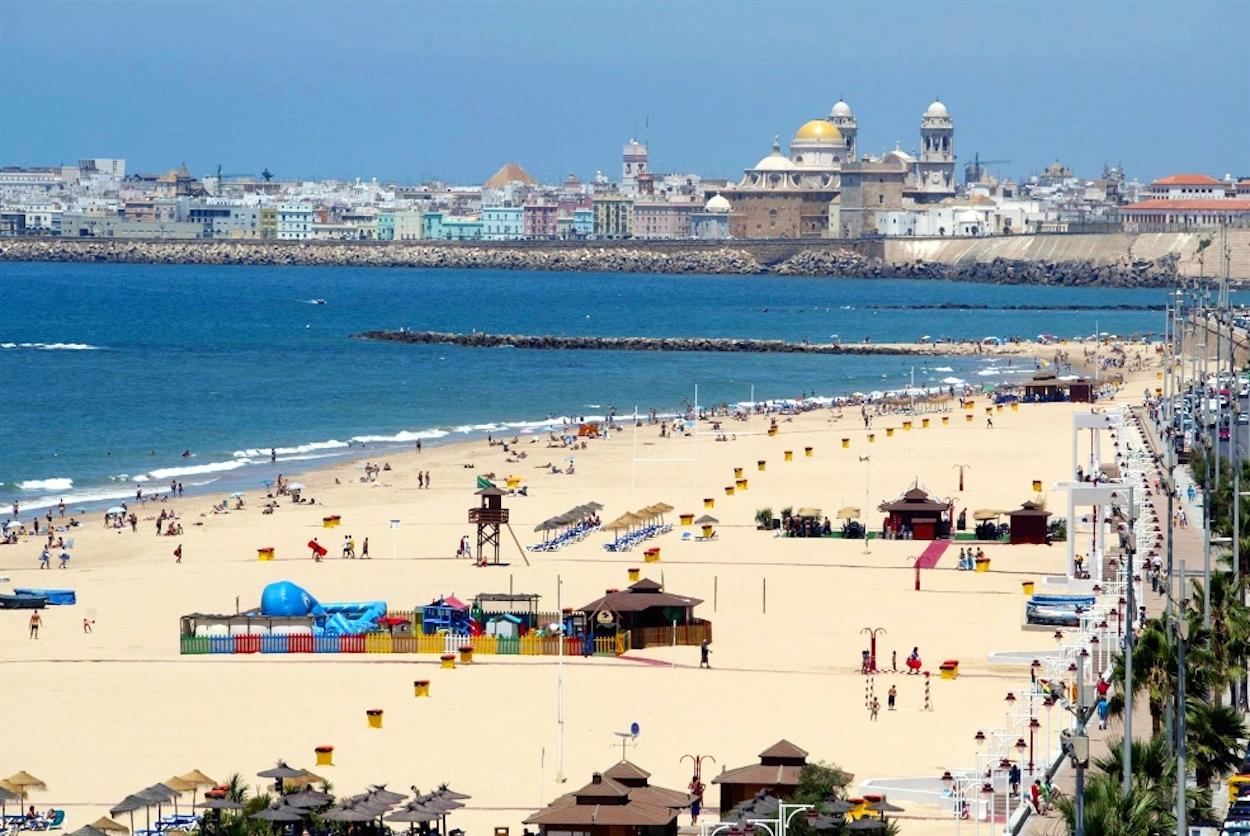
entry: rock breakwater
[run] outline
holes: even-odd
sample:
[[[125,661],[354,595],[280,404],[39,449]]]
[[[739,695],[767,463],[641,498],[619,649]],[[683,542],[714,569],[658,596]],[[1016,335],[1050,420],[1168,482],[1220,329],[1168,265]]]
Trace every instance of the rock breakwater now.
[[[353,266],[640,273],[755,275],[952,280],[1002,284],[1013,283],[1070,286],[1157,287],[1173,285],[1178,275],[1176,258],[1168,257],[1150,260],[1070,261],[994,259],[987,261],[889,261],[879,257],[881,243],[735,241],[721,245],[693,242],[540,243],[318,242],[221,241],[161,241],[34,238],[0,239],[0,260],[167,264]]]
[[[469,333],[399,330],[371,330],[353,336],[360,339],[411,344],[436,344],[478,348],[505,348],[559,350],[598,350],[668,352],[789,353],[842,355],[933,355],[954,353],[956,349],[950,344],[879,345],[867,344],[798,343],[775,340],[717,338],[659,338],[492,334],[479,332]]]

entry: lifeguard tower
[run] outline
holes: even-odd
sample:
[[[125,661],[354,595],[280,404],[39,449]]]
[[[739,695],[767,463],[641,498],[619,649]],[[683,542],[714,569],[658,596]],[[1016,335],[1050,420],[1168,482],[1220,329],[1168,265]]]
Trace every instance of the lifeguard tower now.
[[[502,507],[502,498],[507,492],[492,486],[474,492],[481,498],[481,505],[468,511],[468,521],[472,524],[476,524],[476,559],[479,564],[486,562],[486,551],[493,549],[493,564],[499,564],[500,542],[500,528],[509,522],[509,511]]]

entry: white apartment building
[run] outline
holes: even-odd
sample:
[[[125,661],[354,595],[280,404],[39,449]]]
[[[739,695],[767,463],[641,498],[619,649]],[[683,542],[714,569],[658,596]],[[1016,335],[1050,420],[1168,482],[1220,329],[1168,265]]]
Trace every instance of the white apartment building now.
[[[277,205],[277,240],[308,240],[312,237],[313,217],[313,209],[311,205],[303,203],[284,202]]]

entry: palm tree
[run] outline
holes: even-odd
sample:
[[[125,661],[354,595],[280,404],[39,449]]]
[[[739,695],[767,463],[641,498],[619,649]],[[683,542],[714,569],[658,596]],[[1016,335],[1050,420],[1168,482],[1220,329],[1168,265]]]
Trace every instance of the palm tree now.
[[[1159,789],[1168,795],[1173,784],[1175,763],[1168,740],[1161,734],[1146,740],[1134,739],[1131,743],[1132,775],[1134,783],[1140,783],[1146,787]],[[1093,767],[1118,781],[1122,776],[1122,740],[1107,740],[1108,756],[1093,759]]]
[[[1186,709],[1186,748],[1199,786],[1208,786],[1214,780],[1236,772],[1243,760],[1237,741],[1250,735],[1238,709],[1228,706],[1218,706],[1204,700],[1189,700]]]
[[[1149,702],[1153,737],[1157,737],[1161,732],[1164,707],[1175,700],[1177,656],[1171,633],[1161,619],[1152,619],[1147,623],[1133,645],[1133,686],[1135,692],[1145,692]],[[1124,657],[1120,654],[1116,656],[1114,681],[1118,684],[1124,681]],[[1112,701],[1111,708],[1118,713],[1123,709],[1122,697]]]
[[[1245,674],[1250,646],[1250,609],[1244,603],[1246,580],[1242,576],[1235,583],[1230,572],[1215,571],[1211,573],[1210,596],[1210,625],[1209,636],[1203,636],[1212,667],[1213,701],[1218,706],[1223,704],[1224,691],[1231,686],[1234,690]],[[1201,583],[1195,583],[1191,630],[1201,625],[1201,615],[1207,592]],[[1231,556],[1226,556],[1221,562],[1231,567]]]
[[[1107,774],[1097,774],[1086,780],[1084,798],[1084,833],[1088,836],[1165,836],[1171,832],[1174,819],[1170,814],[1166,796],[1143,783],[1134,783],[1127,795],[1121,794],[1119,782]],[[1074,798],[1065,795],[1056,804],[1069,833],[1075,833],[1076,812]]]

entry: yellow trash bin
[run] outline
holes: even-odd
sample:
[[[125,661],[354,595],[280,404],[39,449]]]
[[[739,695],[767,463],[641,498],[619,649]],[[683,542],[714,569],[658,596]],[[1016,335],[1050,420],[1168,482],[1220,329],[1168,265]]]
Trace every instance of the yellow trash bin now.
[[[464,664],[469,664],[473,662],[474,649],[472,645],[463,645],[459,647],[460,662]]]
[[[922,428],[928,428],[930,425],[930,418],[922,418]]]
[[[1022,581],[1022,590],[1024,595],[1029,596],[1033,595],[1034,591],[1035,581]]]
[[[783,451],[783,455],[784,461],[789,462],[793,460],[793,450],[787,450]]]
[[[868,442],[871,443],[875,443],[875,433],[869,433],[867,437]]]
[[[805,457],[810,458],[814,456],[814,447],[805,447],[804,450]]]
[[[886,427],[886,437],[893,437],[895,429],[892,427]]]
[[[414,683],[414,697],[428,697],[430,694],[430,680],[416,680]]]
[[[315,746],[316,765],[321,766],[334,766],[332,761],[334,746]]]
[[[995,408],[996,412],[997,412],[1001,413],[1003,409],[1003,405],[1001,404],[997,404]]]
[[[645,550],[644,555],[644,562],[649,563],[659,562],[661,558],[661,551],[659,547],[652,547]]]
[[[341,522],[341,516],[337,515],[323,517],[323,528],[331,528],[338,527]]]
[[[945,660],[939,667],[939,671],[941,679],[952,680],[957,680],[959,664],[958,660]]]
[[[1014,400],[1011,404],[1011,410],[1014,412],[1018,411],[1019,407],[1019,402],[1015,401]]]
[[[850,444],[850,438],[841,438],[841,445],[844,449],[849,448]]]
[[[735,492],[735,486],[729,485],[724,487],[724,491],[726,496],[733,496]]]
[[[274,559],[275,547],[264,547],[257,550],[259,560],[264,561],[270,561]]]
[[[640,578],[640,568],[636,567],[631,567],[627,569],[628,577],[629,581],[633,582],[637,582]]]
[[[743,478],[743,474],[744,468],[738,467],[733,468],[734,474],[734,479],[739,479]]]
[[[773,437],[777,435],[779,431],[779,427],[775,424],[771,424],[768,429],[767,436]]]
[[[1042,492],[1042,480],[1032,480],[1032,488],[1034,492]]]
[[[766,471],[766,460],[757,460],[757,470],[761,472]]]
[[[713,536],[714,530],[713,525],[702,525],[702,535],[705,540],[709,539]]]
[[[975,417],[971,414],[967,414],[965,415],[966,421],[967,423],[971,423]]]
[[[991,562],[990,558],[980,558],[975,561],[975,571],[979,573],[989,572]]]
[[[715,499],[712,497],[704,497],[703,502],[705,509],[709,509],[714,508],[715,504]]]
[[[941,420],[942,421],[942,425],[945,426],[949,425],[950,420],[949,416],[943,416]]]
[[[736,480],[735,485],[736,489],[742,491],[746,491],[748,488],[748,479],[743,478]]]
[[[912,421],[908,420],[902,422],[902,427],[905,432],[912,430]]]
[[[444,669],[455,669],[455,661],[456,659],[455,654],[442,654],[440,657],[440,667]]]
[[[372,709],[366,711],[368,726],[372,728],[382,728],[383,722],[383,709]]]
[[[693,524],[694,516],[696,516],[692,513],[680,513],[680,524],[683,526],[689,526]]]

